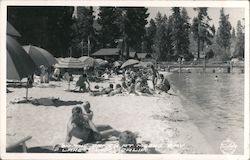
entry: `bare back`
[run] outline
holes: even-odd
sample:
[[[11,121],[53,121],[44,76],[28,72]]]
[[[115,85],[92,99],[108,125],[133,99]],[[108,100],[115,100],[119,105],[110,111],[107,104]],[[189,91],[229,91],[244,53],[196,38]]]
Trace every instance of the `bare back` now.
[[[87,141],[91,130],[89,128],[85,127],[81,127],[77,126],[78,125],[72,122],[72,118],[71,117],[67,125],[67,130],[66,143],[69,143],[72,137],[75,137],[80,139],[85,142]]]

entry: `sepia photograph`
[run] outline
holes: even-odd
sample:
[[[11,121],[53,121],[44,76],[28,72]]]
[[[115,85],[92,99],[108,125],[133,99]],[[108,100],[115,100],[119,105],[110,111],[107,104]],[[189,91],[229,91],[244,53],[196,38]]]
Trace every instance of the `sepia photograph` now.
[[[249,155],[249,90],[248,65],[249,57],[249,30],[248,3],[240,2],[248,5],[231,6],[218,4],[198,5],[194,2],[188,2],[195,5],[152,5],[125,5],[117,3],[107,5],[103,3],[89,5],[78,3],[66,4],[62,3],[18,4],[5,5],[5,25],[1,25],[1,31],[5,34],[1,52],[4,56],[5,66],[1,90],[5,103],[1,107],[1,120],[4,119],[3,143],[5,155],[13,155],[23,153],[29,154],[38,153],[48,155],[58,155],[71,154],[79,156],[96,154],[119,155],[200,155],[235,156],[240,159]]]

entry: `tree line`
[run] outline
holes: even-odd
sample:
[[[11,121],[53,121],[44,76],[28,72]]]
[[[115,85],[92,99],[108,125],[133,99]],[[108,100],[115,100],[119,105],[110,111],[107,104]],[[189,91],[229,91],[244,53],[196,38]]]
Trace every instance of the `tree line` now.
[[[194,8],[197,14],[191,21],[185,8],[177,7],[171,8],[171,16],[162,15],[159,11],[155,18],[147,21],[149,15],[147,7],[99,7],[98,16],[95,16],[93,7],[77,7],[75,14],[74,7],[61,7],[56,6],[46,7],[41,6],[37,7],[20,7],[12,6],[8,8],[8,15],[7,20],[20,32],[22,36],[19,40],[21,44],[29,44],[38,46],[46,49],[57,57],[65,57],[70,55],[74,57],[79,57],[89,53],[90,55],[101,48],[118,48],[128,57],[130,51],[150,53],[152,57],[159,61],[176,61],[180,56],[188,60],[193,60],[196,56],[198,59],[203,57],[214,58],[220,60],[228,60],[231,56],[244,58],[244,26],[241,19],[238,21],[236,29],[232,27],[229,19],[229,15],[225,13],[223,7],[220,11],[219,27],[216,29],[214,25],[210,25],[211,18],[208,14],[208,8],[204,7],[200,8]]]

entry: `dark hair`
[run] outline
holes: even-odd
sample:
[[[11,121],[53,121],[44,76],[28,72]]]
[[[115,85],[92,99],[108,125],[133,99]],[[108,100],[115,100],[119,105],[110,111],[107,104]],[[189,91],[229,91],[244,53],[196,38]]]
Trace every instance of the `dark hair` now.
[[[78,107],[74,107],[72,110],[72,114],[78,113],[82,113],[82,109],[81,108],[77,106]]]
[[[116,84],[116,88],[121,88],[121,85],[120,84]]]
[[[87,76],[86,72],[85,74],[84,72],[82,76],[86,78]]]
[[[120,132],[119,139],[119,144],[121,148],[123,145],[131,144],[135,144],[134,145],[138,142],[136,142],[136,138],[134,134],[130,131],[127,131],[127,130],[123,132],[121,134]]]
[[[72,123],[76,124],[76,126],[83,129],[85,126],[86,128],[87,123],[82,114],[82,109],[79,107],[74,107],[72,110]]]
[[[98,89],[99,89],[99,86],[98,85],[94,85],[96,86],[93,88]]]
[[[164,75],[163,74],[159,74],[160,78],[164,78]]]
[[[131,81],[131,83],[135,84],[133,83],[135,83],[135,79],[133,78]]]
[[[109,84],[109,87],[112,88],[113,88],[113,84]]]

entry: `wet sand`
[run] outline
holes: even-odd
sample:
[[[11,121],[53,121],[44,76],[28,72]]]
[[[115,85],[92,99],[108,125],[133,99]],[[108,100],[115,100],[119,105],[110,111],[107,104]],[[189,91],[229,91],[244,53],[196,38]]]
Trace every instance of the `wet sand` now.
[[[184,109],[178,96],[173,90],[169,91],[174,95],[164,94],[151,96],[117,95],[111,97],[105,96],[98,96],[94,97],[89,95],[89,93],[82,93],[66,92],[68,85],[64,80],[60,82],[50,82],[50,84],[42,84],[36,83],[34,87],[29,89],[29,96],[40,100],[45,105],[35,105],[28,103],[12,104],[11,102],[18,98],[24,97],[26,92],[25,88],[8,88],[12,92],[7,94],[7,146],[27,136],[32,136],[32,139],[27,142],[27,147],[48,146],[53,146],[64,143],[66,132],[66,128],[67,122],[71,114],[71,109],[76,105],[82,101],[89,101],[94,114],[93,122],[96,124],[107,124],[117,130],[122,131],[129,130],[138,133],[137,142],[150,141],[151,146],[156,147],[157,152],[168,154],[209,154],[214,153],[213,149],[209,146],[206,140],[197,127],[192,122]],[[102,145],[88,145],[89,153],[97,152],[98,153],[119,153],[118,141],[110,141]],[[98,83],[99,86],[106,86],[110,83],[120,82],[120,77],[116,76],[108,81],[102,83]],[[58,98],[63,102],[54,107],[47,99],[52,97]],[[72,143],[76,144],[81,141],[76,138],[72,138]],[[71,84],[71,90],[75,85],[75,80]],[[96,83],[91,83],[92,89]]]

